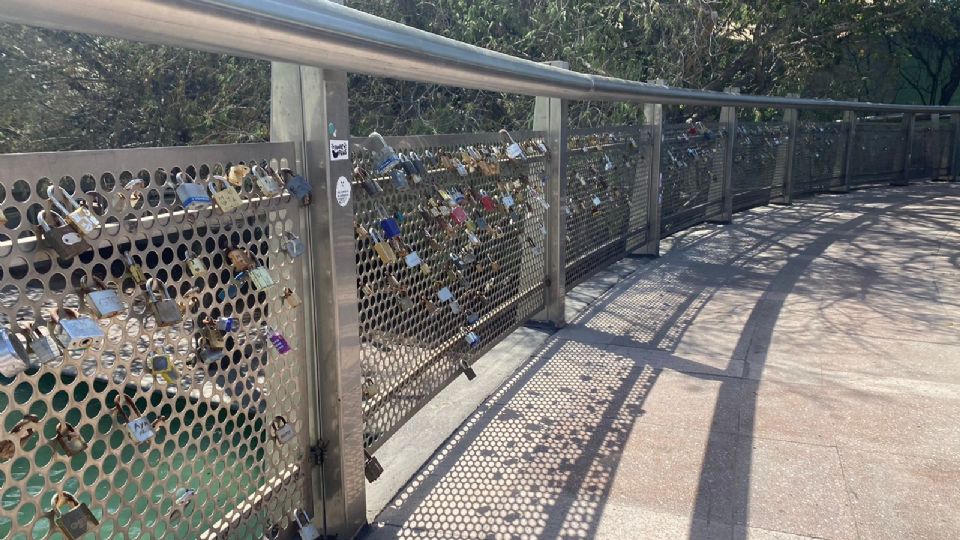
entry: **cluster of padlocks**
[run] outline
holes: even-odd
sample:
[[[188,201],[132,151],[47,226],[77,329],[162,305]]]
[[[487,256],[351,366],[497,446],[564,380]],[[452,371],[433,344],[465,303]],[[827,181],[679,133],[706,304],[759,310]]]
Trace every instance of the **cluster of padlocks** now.
[[[711,189],[716,190],[721,180],[724,145],[728,137],[727,129],[721,126],[694,122],[681,124],[665,125],[663,131],[661,166],[662,179],[661,233],[666,234],[704,220],[704,207],[710,200]]]
[[[20,320],[0,329],[0,382],[11,390],[20,376],[40,377],[49,366],[67,366],[61,361],[98,353],[109,339],[103,323],[121,316],[136,317],[131,305],[124,301],[118,286],[83,272],[76,292],[80,306],[71,309],[58,302],[43,318],[31,323]],[[239,317],[203,314],[204,279],[210,269],[200,253],[188,257],[182,262],[185,272],[195,280],[193,288],[179,295],[135,258],[128,250],[116,254],[125,268],[124,280],[130,280],[148,308],[143,314],[143,325],[164,329],[180,325],[188,318],[193,318],[195,353],[186,363],[192,366],[215,366],[225,358],[229,336],[241,330]],[[175,194],[185,214],[204,209],[229,215],[247,204],[242,195],[256,185],[257,196],[266,199],[288,194],[305,205],[310,203],[311,183],[287,168],[275,171],[265,162],[250,167],[242,164],[231,166],[226,175],[210,175],[205,179],[193,179],[185,172],[176,173]],[[106,224],[93,208],[69,195],[61,186],[50,186],[47,190],[47,207],[36,212],[38,249],[53,251],[64,266],[95,251],[96,240]],[[45,430],[37,414],[26,414],[6,432],[9,437],[0,442],[0,464],[14,459],[20,449],[48,444],[69,458],[86,455],[101,429],[86,438],[77,427],[61,418],[54,433]],[[262,257],[254,256],[251,246],[233,245],[224,251],[222,259],[229,264],[231,281],[216,290],[217,301],[273,288],[278,284]],[[108,413],[134,446],[147,445],[164,429],[167,418],[156,413],[151,419],[141,406],[147,396],[130,395],[129,390],[113,394]],[[63,490],[54,497],[51,521],[67,539],[76,539],[94,531],[99,524],[96,514],[73,493]],[[153,342],[144,365],[155,381],[175,388],[183,380],[165,346]],[[268,426],[271,439],[278,445],[288,444],[297,436],[292,425],[279,413]],[[177,522],[198,494],[195,489],[183,487],[176,489],[168,519]],[[262,338],[280,355],[286,355],[292,348],[282,333],[266,325]],[[280,250],[291,259],[297,259],[306,251],[303,242],[291,232],[286,232]],[[296,309],[302,301],[293,288],[286,287],[279,296],[284,308]],[[300,528],[313,538],[309,532],[316,531],[307,519]],[[104,261],[108,269],[113,261]]]

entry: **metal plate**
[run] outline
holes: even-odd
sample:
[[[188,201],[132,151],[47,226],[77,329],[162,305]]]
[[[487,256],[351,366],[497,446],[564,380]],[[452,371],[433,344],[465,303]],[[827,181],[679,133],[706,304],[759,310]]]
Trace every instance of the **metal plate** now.
[[[847,136],[845,124],[837,122],[803,122],[798,127],[798,140],[795,146],[793,177],[793,195],[799,195],[829,191],[842,186],[843,178],[843,165]]]
[[[952,139],[952,129],[946,122],[939,125],[922,124],[918,123],[915,132],[910,171],[910,179],[931,178],[937,178],[949,174],[949,156]]]
[[[613,127],[573,130],[568,138],[569,151],[565,207],[566,235],[566,286],[568,290],[646,241],[648,232],[647,197],[653,144],[651,128]],[[594,197],[600,198],[600,205],[594,205]]]
[[[469,201],[462,204],[474,218],[481,215],[488,224],[487,230],[477,232],[481,243],[473,248],[478,262],[489,257],[501,267],[496,272],[488,261],[479,267],[469,262],[461,271],[462,279],[447,273],[453,265],[449,254],[460,254],[470,244],[463,226],[454,226],[454,236],[448,236],[433,219],[427,219],[417,210],[431,199],[439,201],[436,189],[482,190],[491,194],[502,193],[506,183],[526,177],[543,193],[540,183],[546,181],[547,157],[532,152],[526,161],[499,160],[500,175],[483,175],[479,170],[464,176],[442,167],[432,167],[426,178],[404,190],[397,190],[388,177],[379,180],[384,192],[370,197],[358,182],[353,187],[357,222],[366,229],[381,230],[380,220],[402,212],[401,239],[432,269],[429,275],[422,272],[421,267],[407,268],[401,256],[396,264],[384,264],[375,252],[372,240],[357,237],[361,358],[364,374],[365,444],[372,452],[434,395],[460,374],[459,362],[471,363],[544,306],[545,209],[535,200],[522,201],[525,189],[513,193],[517,209],[514,219],[499,205],[495,212],[484,212],[480,205]],[[459,158],[461,148],[501,146],[498,133],[441,136],[387,138],[387,143],[400,152],[417,151],[447,152]],[[365,147],[372,147],[367,138],[353,139],[354,163],[373,171],[373,158]],[[448,287],[463,310],[454,314],[449,302],[441,303],[436,295],[441,287]],[[541,133],[513,133],[519,143],[543,139]],[[480,344],[472,349],[465,339],[470,331],[480,336]],[[477,323],[468,325],[467,315],[478,315]],[[427,308],[427,299],[436,304],[435,312]],[[405,296],[414,304],[404,309]],[[400,285],[400,290],[391,281],[391,275]],[[432,243],[428,233],[438,242]]]
[[[738,124],[735,136],[733,170],[733,210],[738,211],[769,203],[772,197],[782,196],[786,161],[787,142],[789,138],[788,125],[781,123],[752,123],[742,122]]]
[[[851,186],[884,183],[894,180],[901,174],[904,150],[904,132],[901,123],[892,124],[870,123],[863,122],[857,125],[855,133],[855,139],[851,162]]]
[[[259,538],[273,523],[287,529],[292,509],[312,506],[307,459],[306,376],[302,311],[282,305],[278,298],[284,287],[299,290],[303,272],[300,261],[278,252],[284,232],[300,233],[301,211],[298,202],[286,195],[263,199],[248,180],[240,192],[247,203],[226,216],[217,209],[184,212],[168,180],[181,169],[198,178],[221,173],[233,163],[266,159],[276,167],[294,159],[291,143],[13,155],[0,156],[0,203],[9,222],[0,228],[0,325],[49,321],[51,308],[84,308],[77,293],[81,278],[94,276],[118,284],[125,311],[115,318],[98,321],[107,336],[102,349],[68,353],[65,358],[30,369],[12,379],[0,378],[0,444],[9,444],[11,428],[28,413],[38,416],[38,434],[0,464],[0,492],[4,493],[0,538],[59,536],[51,521],[52,499],[60,490],[75,494],[101,522],[88,538],[213,538]],[[36,213],[47,205],[46,187],[56,184],[84,199],[104,224],[89,239],[95,249],[71,260],[59,260],[51,250],[36,244]],[[193,288],[198,302],[188,307],[182,323],[166,328],[158,327],[141,289],[128,277],[121,253],[129,250],[147,273],[163,281],[180,301]],[[233,243],[251,247],[278,283],[262,292],[244,285],[218,299],[232,284],[224,252]],[[237,316],[241,328],[228,336],[223,360],[207,366],[194,361],[199,325],[203,317]],[[126,428],[111,407],[119,395],[131,396],[149,420],[166,417],[151,440],[135,445],[125,433]],[[85,452],[70,458],[54,445],[59,421],[74,425],[89,445]],[[280,414],[297,429],[298,438],[280,447],[269,436],[270,422]],[[177,372],[168,383],[147,369],[148,357],[159,350],[168,355]],[[283,332],[294,351],[280,357],[263,338],[266,325]],[[189,254],[202,256],[210,270],[204,277],[190,277],[183,263]],[[176,498],[186,487],[197,491],[191,503],[176,516]]]
[[[716,217],[721,213],[722,195],[721,190],[723,167],[723,150],[729,134],[716,123],[702,124],[676,124],[663,126],[663,137],[661,162],[662,180],[661,211],[661,234],[666,236]]]

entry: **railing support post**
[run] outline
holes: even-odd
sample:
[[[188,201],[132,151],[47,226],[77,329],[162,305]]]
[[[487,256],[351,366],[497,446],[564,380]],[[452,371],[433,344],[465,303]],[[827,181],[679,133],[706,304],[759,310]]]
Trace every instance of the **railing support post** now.
[[[905,147],[902,156],[902,162],[898,176],[890,183],[894,186],[905,186],[909,184],[913,155],[913,148],[916,131],[916,117],[915,113],[904,113],[902,121],[903,138]]]
[[[314,519],[331,537],[350,538],[366,523],[366,514],[359,327],[353,223],[353,206],[350,194],[351,163],[349,159],[331,159],[331,140],[349,140],[347,73],[275,62],[272,67],[271,94],[271,140],[299,142],[298,168],[313,184],[313,202],[302,215],[308,251],[304,274],[306,327],[317,329],[308,335],[308,358],[314,358],[314,372],[307,374],[310,381],[311,416],[309,423],[312,441],[325,448],[323,464],[313,469]],[[310,449],[304,449],[304,459],[312,459]]]
[[[566,231],[565,214],[562,209],[566,193],[568,149],[567,142],[569,125],[567,101],[559,98],[536,97],[532,129],[546,132],[546,142],[551,151],[548,169],[549,180],[545,188],[545,194],[548,204],[546,224],[548,233],[545,254],[545,268],[547,284],[545,291],[545,310],[533,318],[559,328],[565,326],[565,304],[566,284],[565,280],[566,250]],[[553,61],[546,64],[569,70],[569,63],[561,61]]]
[[[645,103],[643,111],[644,117],[644,125],[649,127],[651,131],[650,174],[648,179],[647,208],[647,242],[635,252],[641,255],[659,256],[661,230],[661,193],[662,189],[661,154],[663,135],[663,104]],[[665,80],[660,79],[650,82],[661,85],[665,84]]]
[[[721,108],[720,123],[722,128],[726,129],[727,135],[723,150],[723,158],[722,175],[720,184],[721,194],[721,204],[719,217],[708,220],[713,223],[731,223],[733,213],[733,169],[734,151],[737,129],[737,106],[725,106]],[[729,87],[723,91],[727,93],[740,94],[739,88]]]
[[[950,143],[951,147],[950,154],[949,181],[954,182],[960,181],[960,113],[955,112],[950,114],[951,130],[951,134]]]
[[[849,192],[852,184],[853,159],[856,142],[857,116],[856,111],[845,111],[843,115],[843,123],[845,127],[846,137],[846,143],[843,156],[842,175],[842,184],[839,189],[833,190],[834,192],[845,193]]]
[[[783,121],[787,127],[787,134],[788,138],[777,159],[783,160],[783,180],[782,185],[783,193],[780,199],[771,201],[771,203],[777,204],[788,205],[792,204],[793,186],[793,177],[794,163],[798,133],[799,113],[798,109],[785,109],[783,112]],[[799,97],[796,95],[788,95],[788,97]]]

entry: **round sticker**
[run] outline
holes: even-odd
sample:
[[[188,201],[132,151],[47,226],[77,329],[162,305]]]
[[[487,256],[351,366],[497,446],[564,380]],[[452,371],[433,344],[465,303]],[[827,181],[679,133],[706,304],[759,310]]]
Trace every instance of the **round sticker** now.
[[[338,179],[335,193],[338,204],[342,207],[347,205],[351,196],[351,186],[346,177],[342,176]]]

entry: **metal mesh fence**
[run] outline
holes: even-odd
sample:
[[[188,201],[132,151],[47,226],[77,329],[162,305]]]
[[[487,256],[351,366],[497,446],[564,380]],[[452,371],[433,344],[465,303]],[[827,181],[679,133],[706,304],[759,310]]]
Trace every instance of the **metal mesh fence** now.
[[[548,159],[540,133],[515,134],[527,157],[521,161],[506,158],[498,133],[403,138],[387,138],[385,142],[412,160],[380,178],[373,174],[379,145],[366,138],[353,139],[356,189],[357,251],[361,352],[364,381],[365,444],[372,450],[379,446],[400,425],[460,373],[467,373],[473,361],[544,306],[545,203],[543,197]],[[384,255],[375,244],[388,244],[396,258]]]
[[[795,146],[793,177],[793,194],[798,195],[822,192],[841,186],[843,179],[843,164],[847,135],[843,124],[836,122],[805,122],[798,126],[798,139]]]
[[[785,170],[787,142],[789,138],[787,125],[780,123],[739,123],[735,137],[733,169],[733,209],[737,211],[768,203],[772,198],[782,196]]]
[[[648,224],[647,199],[649,191],[651,153],[653,145],[652,134],[650,128],[617,127],[613,128],[575,130],[570,134],[567,145],[569,150],[566,199],[564,206],[566,226],[566,286],[568,290],[580,282],[646,241]]]
[[[865,122],[857,125],[853,150],[851,157],[851,186],[888,182],[894,180],[902,171],[904,151],[904,138],[903,127],[899,124],[886,124]]]
[[[720,215],[722,200],[717,196],[721,187],[724,143],[729,135],[715,123],[704,124],[664,125],[661,162],[662,180],[661,211],[661,234],[666,236]]]
[[[65,530],[84,530],[83,538],[258,538],[275,526],[287,529],[293,509],[313,506],[305,448],[308,444],[305,333],[301,311],[283,293],[300,290],[303,271],[299,260],[281,251],[286,241],[301,232],[300,205],[286,193],[267,195],[235,164],[265,161],[275,169],[293,160],[293,144],[255,144],[190,148],[105,151],[0,156],[0,201],[7,222],[0,227],[0,329],[28,356],[22,366],[5,354],[0,382],[0,490],[3,494],[0,538],[62,538]],[[232,173],[241,186],[222,185],[239,197],[239,206],[228,213],[179,194],[171,182],[181,172],[200,180]],[[59,188],[85,202],[87,210],[67,209],[79,224],[92,225],[85,237],[50,215],[49,187],[60,197]],[[248,249],[256,269],[242,273],[231,266],[236,249]],[[38,240],[37,216],[43,211],[52,228]],[[147,293],[138,268],[155,284],[156,298]],[[284,355],[277,339],[282,334],[290,350]]]

